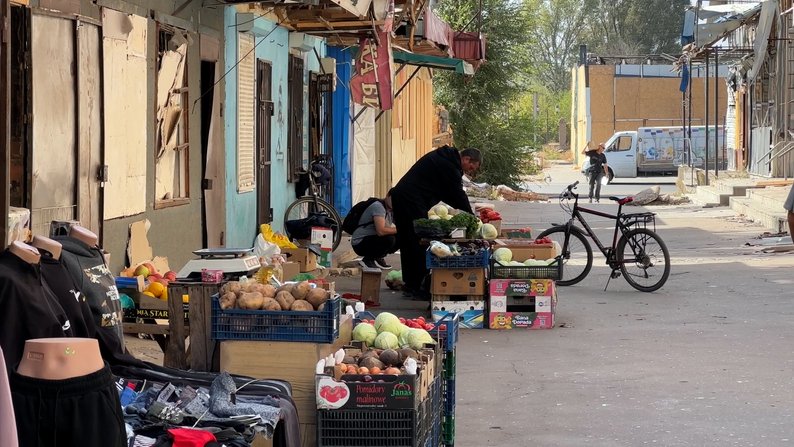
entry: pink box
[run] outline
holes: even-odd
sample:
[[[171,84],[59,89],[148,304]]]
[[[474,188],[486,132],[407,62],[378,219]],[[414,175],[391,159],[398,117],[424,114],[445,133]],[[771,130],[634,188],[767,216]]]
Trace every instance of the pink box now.
[[[223,281],[224,272],[222,270],[206,269],[202,269],[201,277],[203,282],[208,283],[219,283]]]
[[[553,280],[505,279],[492,279],[490,283],[489,307],[489,328],[499,330],[522,328],[531,329],[550,329],[554,327],[554,317],[557,301],[556,286]]]

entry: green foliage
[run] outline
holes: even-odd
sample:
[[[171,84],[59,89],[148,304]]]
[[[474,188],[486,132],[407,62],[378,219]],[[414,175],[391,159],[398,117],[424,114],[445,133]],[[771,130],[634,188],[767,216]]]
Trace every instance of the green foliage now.
[[[597,0],[592,10],[590,24],[591,24],[589,44],[595,52],[610,55],[639,55],[665,53],[675,54],[680,52],[679,38],[683,24],[684,10],[690,4],[689,0]]]
[[[458,147],[476,147],[483,152],[484,161],[478,181],[517,186],[521,176],[530,172],[528,158],[525,153],[532,139],[532,130],[526,115],[513,113],[516,101],[528,88],[532,68],[529,46],[534,37],[532,17],[522,3],[505,0],[483,0],[482,31],[487,37],[487,60],[472,77],[468,78],[449,72],[438,73],[434,79],[436,100],[448,108],[455,135],[455,142]],[[479,0],[443,1],[438,12],[455,30],[476,30]]]

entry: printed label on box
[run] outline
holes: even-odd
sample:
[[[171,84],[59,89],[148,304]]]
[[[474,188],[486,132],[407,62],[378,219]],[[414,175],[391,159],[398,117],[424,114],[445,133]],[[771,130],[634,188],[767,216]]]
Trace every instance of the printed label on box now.
[[[490,305],[491,312],[507,312],[507,296],[491,296],[491,300]]]
[[[432,315],[434,321],[438,321],[445,317],[448,313],[457,313],[459,320],[459,324],[461,328],[477,329],[485,327],[485,301],[441,301],[439,302],[433,302]]]
[[[490,293],[491,297],[500,296],[549,296],[553,295],[555,285],[553,280],[545,279],[492,279],[490,282]]]
[[[525,313],[503,312],[491,312],[489,318],[489,325],[490,329],[549,329],[553,328],[554,322],[554,314],[549,312],[531,312]]]

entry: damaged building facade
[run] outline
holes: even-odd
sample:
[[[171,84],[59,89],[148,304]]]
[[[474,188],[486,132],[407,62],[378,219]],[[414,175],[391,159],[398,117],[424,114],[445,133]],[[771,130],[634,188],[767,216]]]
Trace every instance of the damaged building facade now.
[[[443,69],[470,75],[484,56],[484,42],[480,33],[454,33],[434,15],[424,0],[349,0],[291,3],[182,0],[0,0],[0,12],[9,32],[0,49],[2,129],[6,192],[1,203],[7,214],[27,213],[29,234],[50,234],[54,222],[78,222],[96,233],[110,256],[110,269],[116,273],[126,266],[131,224],[144,222],[148,243],[176,269],[193,257],[192,251],[206,247],[251,247],[260,223],[270,223],[281,231],[284,211],[299,193],[296,172],[320,156],[333,165],[333,183],[326,197],[344,215],[357,198],[385,192],[415,160],[433,146],[432,70]],[[393,38],[377,44],[395,51],[390,77],[394,106],[381,110],[354,105],[350,85],[356,74],[356,47],[374,28],[392,24]],[[8,241],[23,235],[9,235],[10,219],[5,218],[3,233]],[[456,50],[467,59],[455,58]]]

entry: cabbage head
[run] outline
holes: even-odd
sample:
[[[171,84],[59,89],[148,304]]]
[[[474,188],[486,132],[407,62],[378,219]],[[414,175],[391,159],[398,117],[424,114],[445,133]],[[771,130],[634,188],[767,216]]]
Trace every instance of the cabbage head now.
[[[353,340],[364,342],[368,346],[372,346],[378,334],[374,326],[370,324],[366,323],[360,323],[352,330],[352,336]]]
[[[385,332],[389,332],[397,336],[401,334],[403,330],[400,326],[404,326],[399,320],[397,316],[391,313],[387,312],[382,312],[376,317],[375,322],[375,328],[379,334]]]
[[[387,349],[399,349],[399,344],[398,339],[396,335],[390,332],[382,332],[375,338],[374,342],[374,346],[378,349],[386,350]]]
[[[409,328],[406,332],[404,338],[410,348],[416,350],[423,348],[425,344],[435,344],[436,342],[432,337],[427,331],[423,329],[413,328]]]
[[[495,250],[493,254],[493,258],[497,261],[503,263],[512,261],[513,255],[512,251],[508,248],[502,247]]]

